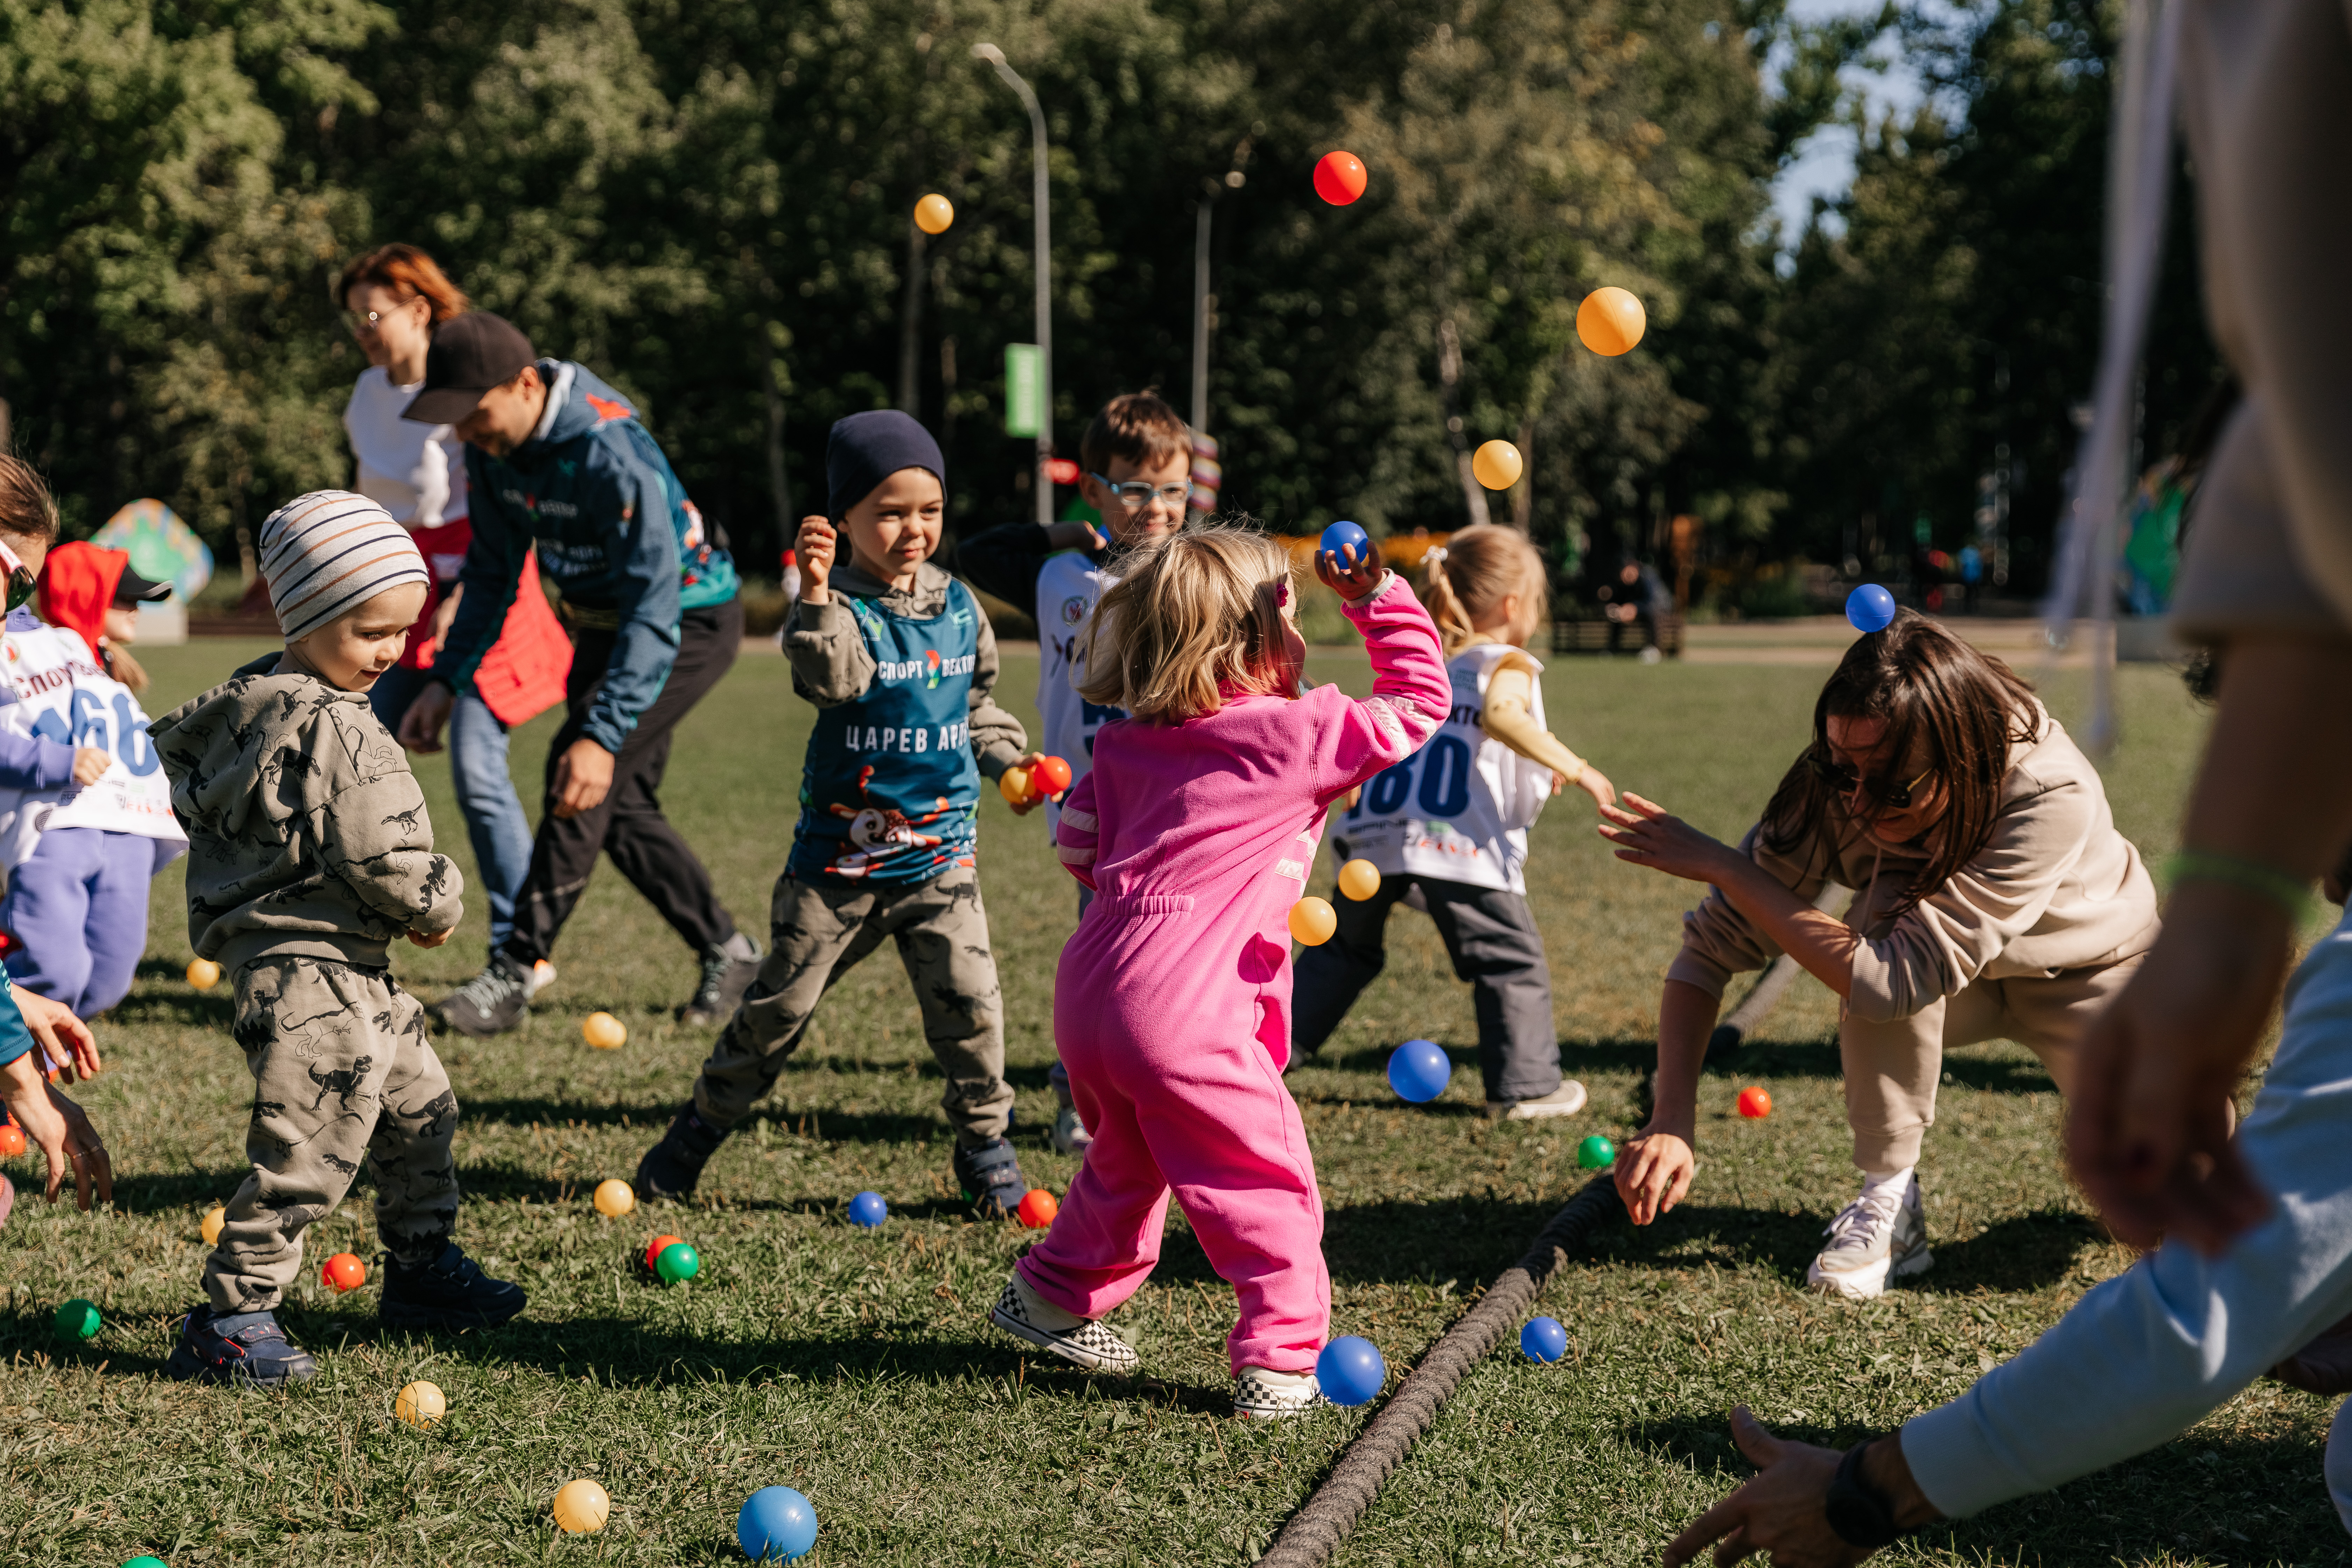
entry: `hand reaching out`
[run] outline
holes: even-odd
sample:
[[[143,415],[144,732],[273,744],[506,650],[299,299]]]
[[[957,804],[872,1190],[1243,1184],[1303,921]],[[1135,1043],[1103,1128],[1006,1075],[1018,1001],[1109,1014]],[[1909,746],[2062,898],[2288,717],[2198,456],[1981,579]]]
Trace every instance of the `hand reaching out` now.
[[[1610,780],[1586,762],[1580,775],[1572,781],[1555,771],[1553,794],[1557,795],[1570,784],[1582,789],[1591,797],[1597,807],[1610,807],[1618,805],[1618,793]]]
[[[1601,801],[1600,813],[1604,820],[1598,832],[1615,845],[1617,858],[1686,879],[1704,882],[1717,881],[1727,859],[1740,859],[1737,850],[1702,833],[1654,803],[1628,792],[1623,797],[1624,807]]]
[[[10,987],[10,993],[35,1039],[39,1052],[71,1081],[98,1076],[103,1066],[90,1028],[65,1005],[20,987]]]
[[[45,1196],[53,1204],[68,1171],[74,1178],[78,1207],[86,1212],[91,1207],[93,1191],[100,1201],[111,1202],[111,1162],[91,1122],[79,1106],[44,1081],[36,1062],[37,1053],[26,1053],[0,1068],[0,1096],[31,1143],[40,1148],[47,1168]]]

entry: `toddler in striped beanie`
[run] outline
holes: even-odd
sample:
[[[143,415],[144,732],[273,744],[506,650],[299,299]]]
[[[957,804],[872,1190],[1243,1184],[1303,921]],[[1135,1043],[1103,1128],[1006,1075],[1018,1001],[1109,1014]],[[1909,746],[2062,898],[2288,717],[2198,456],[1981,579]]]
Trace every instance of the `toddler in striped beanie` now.
[[[365,691],[400,659],[407,633],[421,612],[430,579],[424,559],[408,531],[374,502],[354,493],[322,489],[281,505],[264,521],[259,542],[260,565],[291,661],[303,669],[345,691]]]

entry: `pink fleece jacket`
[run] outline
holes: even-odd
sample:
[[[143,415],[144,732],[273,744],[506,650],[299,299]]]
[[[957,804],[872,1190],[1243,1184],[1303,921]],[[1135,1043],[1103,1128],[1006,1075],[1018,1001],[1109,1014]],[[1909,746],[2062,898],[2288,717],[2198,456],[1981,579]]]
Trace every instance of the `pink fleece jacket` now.
[[[1217,712],[1173,725],[1117,721],[1097,732],[1092,768],[1063,806],[1056,842],[1065,866],[1097,893],[1059,962],[1055,1001],[1056,1044],[1094,1142],[1049,1235],[1018,1266],[1045,1299],[1087,1318],[1102,1317],[1137,1289],[1155,1262],[1171,1186],[1215,1268],[1238,1289],[1242,1314],[1229,1343],[1234,1367],[1311,1368],[1328,1326],[1328,1285],[1321,1253],[1321,1208],[1303,1124],[1280,1076],[1287,1058],[1292,973],[1286,916],[1305,891],[1329,803],[1418,749],[1444,720],[1452,694],[1435,627],[1402,578],[1391,574],[1381,590],[1346,610],[1364,636],[1375,674],[1374,695],[1360,701],[1328,685],[1297,698],[1232,696]]]

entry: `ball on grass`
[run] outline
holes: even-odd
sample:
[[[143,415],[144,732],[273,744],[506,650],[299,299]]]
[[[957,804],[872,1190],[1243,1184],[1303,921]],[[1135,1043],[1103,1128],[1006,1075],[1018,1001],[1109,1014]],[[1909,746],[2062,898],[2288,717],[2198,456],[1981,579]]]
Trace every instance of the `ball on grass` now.
[[[217,1244],[226,1223],[226,1210],[224,1205],[215,1205],[205,1214],[200,1222],[200,1233],[205,1243],[209,1246]]]
[[[1336,931],[1336,911],[1327,900],[1312,896],[1299,900],[1289,911],[1287,924],[1291,935],[1304,945],[1317,946],[1329,940]]]
[[[223,973],[220,965],[210,960],[196,958],[190,963],[184,973],[189,985],[201,990],[208,989],[219,982]]]
[[[1493,490],[1507,490],[1516,484],[1524,470],[1523,458],[1516,446],[1507,440],[1494,439],[1482,444],[1474,454],[1472,464],[1474,477],[1483,488]]]
[[[692,1245],[680,1240],[663,1249],[656,1258],[655,1271],[667,1284],[677,1284],[691,1279],[699,1273],[700,1262],[698,1252]]]
[[[634,1191],[628,1183],[618,1179],[606,1179],[599,1184],[593,1192],[593,1205],[599,1213],[607,1217],[618,1217],[631,1213],[636,1205]]]
[[[1376,865],[1368,859],[1359,858],[1349,860],[1339,869],[1337,876],[1337,886],[1341,894],[1352,900],[1361,901],[1375,896],[1381,884],[1381,873]]]
[[[0,1125],[0,1158],[14,1158],[25,1154],[28,1146],[21,1127],[12,1121]]]
[[[429,1426],[442,1418],[446,1413],[446,1397],[437,1385],[428,1381],[416,1381],[403,1387],[396,1397],[394,1413],[397,1418],[407,1425],[421,1428]]]
[[[1334,1404],[1349,1407],[1360,1406],[1376,1398],[1385,1385],[1387,1372],[1381,1352],[1369,1340],[1350,1335],[1330,1341],[1319,1354],[1316,1370],[1322,1394]]]
[[[854,1196],[847,1206],[847,1217],[854,1226],[869,1229],[878,1227],[887,1219],[887,1203],[877,1193],[864,1190]]]
[[[339,1294],[356,1289],[364,1283],[367,1272],[364,1263],[355,1255],[346,1252],[337,1254],[326,1260],[321,1269],[321,1282],[331,1287]]]
[[[61,1304],[53,1317],[58,1337],[71,1342],[86,1342],[95,1337],[102,1326],[102,1316],[98,1307],[89,1300],[77,1298]]]
[[[781,1486],[769,1486],[755,1491],[740,1510],[737,1526],[739,1544],[745,1556],[755,1562],[793,1561],[812,1550],[818,1531],[815,1512],[810,1500],[795,1489]]]
[[[658,1258],[662,1252],[669,1247],[682,1243],[683,1237],[666,1233],[657,1236],[648,1243],[644,1255],[645,1267],[649,1271],[656,1270]]]
[[[610,1498],[604,1489],[592,1479],[581,1479],[568,1483],[556,1493],[551,1505],[551,1511],[557,1526],[568,1533],[593,1533],[604,1526],[610,1512]]]
[[[627,1028],[619,1019],[608,1012],[598,1011],[583,1019],[582,1029],[583,1039],[593,1048],[607,1050],[621,1047],[627,1040]]]
[[[1017,1215],[1021,1224],[1026,1228],[1038,1229],[1050,1227],[1058,1213],[1058,1202],[1053,1192],[1038,1187],[1026,1193],[1017,1207]]]
[[[1770,1114],[1772,1102],[1769,1093],[1760,1086],[1749,1086],[1740,1091],[1737,1099],[1737,1109],[1741,1117],[1753,1120],[1765,1118]]]
[[[1895,617],[1896,607],[1894,596],[1885,587],[1874,584],[1863,584],[1853,589],[1848,596],[1845,606],[1847,618],[1856,630],[1865,635],[1874,634],[1885,628]]]
[[[168,1564],[163,1560],[149,1554],[144,1554],[124,1561],[120,1568],[169,1568]]]
[[[1412,1103],[1425,1103],[1437,1098],[1449,1084],[1454,1064],[1446,1052],[1434,1043],[1424,1038],[1406,1041],[1392,1052],[1386,1069],[1389,1081],[1399,1097]]]
[[[1556,1363],[1566,1353],[1567,1338],[1564,1327],[1558,1320],[1549,1316],[1538,1316],[1530,1320],[1523,1328],[1519,1341],[1522,1351],[1529,1359],[1541,1363]]]
[[[1616,1150],[1612,1142],[1605,1136],[1595,1134],[1587,1137],[1579,1143],[1577,1150],[1577,1160],[1580,1167],[1589,1170],[1599,1170],[1612,1166],[1616,1157]]]

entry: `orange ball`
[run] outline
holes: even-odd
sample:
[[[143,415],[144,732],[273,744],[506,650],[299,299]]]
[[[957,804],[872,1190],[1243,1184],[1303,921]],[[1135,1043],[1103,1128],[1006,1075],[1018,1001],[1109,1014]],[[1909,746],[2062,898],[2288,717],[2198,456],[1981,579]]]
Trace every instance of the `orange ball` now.
[[[340,1253],[329,1258],[321,1268],[322,1282],[335,1289],[340,1294],[358,1288],[365,1282],[366,1268],[360,1258],[351,1253]]]
[[[1287,921],[1290,933],[1304,945],[1316,946],[1328,941],[1336,931],[1336,912],[1328,901],[1317,897],[1307,897],[1297,901],[1289,912]]]
[[[952,225],[955,210],[947,197],[933,192],[919,198],[914,208],[914,223],[924,234],[935,236],[944,232]]]
[[[1024,805],[1030,797],[1030,781],[1028,770],[1018,767],[1008,767],[1000,776],[999,784],[1000,793],[1010,805]]]
[[[648,1244],[644,1256],[645,1266],[648,1271],[655,1269],[656,1260],[661,1251],[668,1247],[681,1243],[683,1238],[674,1235],[664,1234],[656,1237]]]
[[[1643,340],[1646,326],[1646,314],[1639,300],[1626,289],[1612,286],[1594,289],[1580,305],[1577,317],[1577,333],[1586,348],[1598,354],[1612,358],[1628,353]]]
[[[1030,770],[1030,786],[1035,794],[1048,797],[1059,795],[1069,788],[1072,781],[1072,771],[1066,760],[1055,756],[1045,756]]]
[[[1020,1202],[1017,1210],[1018,1219],[1026,1228],[1038,1229],[1050,1227],[1058,1212],[1058,1201],[1049,1190],[1039,1188],[1029,1191]]]
[[[1770,1094],[1760,1086],[1749,1086],[1740,1091],[1737,1099],[1737,1108],[1739,1115],[1747,1119],[1761,1119],[1769,1115],[1772,1106]]]
[[[11,1121],[0,1126],[0,1158],[12,1158],[22,1155],[26,1152],[27,1142],[20,1126]]]
[[[555,1524],[568,1533],[593,1533],[604,1528],[610,1513],[610,1498],[604,1489],[593,1480],[579,1479],[567,1484],[558,1491],[551,1502],[551,1512]]]
[[[1473,475],[1484,488],[1495,490],[1507,490],[1516,484],[1524,470],[1524,458],[1515,445],[1506,440],[1493,439],[1481,445],[1473,456]]]
[[[1336,879],[1338,889],[1342,895],[1352,900],[1360,901],[1373,897],[1379,890],[1381,884],[1381,875],[1377,866],[1370,860],[1359,858],[1348,861],[1340,867]]]

